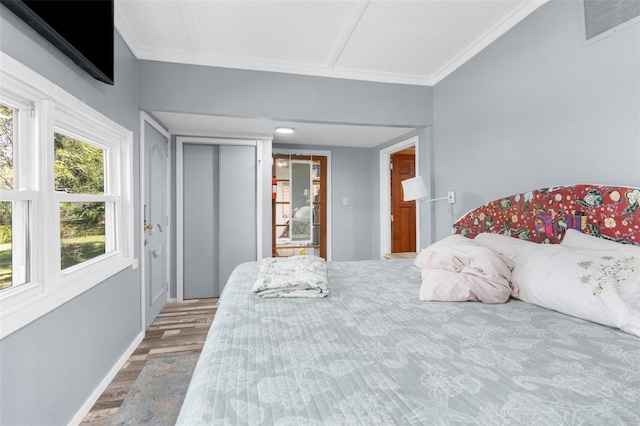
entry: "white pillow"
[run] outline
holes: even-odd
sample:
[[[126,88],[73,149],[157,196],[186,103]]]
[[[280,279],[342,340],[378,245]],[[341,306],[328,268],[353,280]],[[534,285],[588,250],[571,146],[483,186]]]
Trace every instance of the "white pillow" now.
[[[583,249],[600,250],[604,253],[609,253],[613,252],[617,253],[633,255],[640,257],[640,246],[620,243],[602,238],[583,233],[570,227],[566,232],[564,237],[561,242],[563,246]]]
[[[640,257],[627,254],[604,252],[600,250],[574,248],[561,245],[536,244],[525,247],[515,258],[512,280],[519,288],[518,298],[524,301],[573,316],[605,325],[618,328],[626,332],[640,337]]]
[[[421,268],[424,266],[423,261],[425,257],[426,251],[430,250],[459,257],[475,258],[482,248],[482,246],[478,245],[475,241],[460,234],[454,234],[440,240],[421,250],[414,261],[415,265]]]
[[[473,239],[476,243],[484,247],[489,248],[506,256],[513,259],[518,254],[527,246],[533,244],[539,244],[536,243],[509,236],[503,234],[485,233],[480,233]]]

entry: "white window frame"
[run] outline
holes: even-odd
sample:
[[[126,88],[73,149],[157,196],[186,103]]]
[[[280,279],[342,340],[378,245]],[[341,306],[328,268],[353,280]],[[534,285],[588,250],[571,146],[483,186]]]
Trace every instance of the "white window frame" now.
[[[19,116],[14,116],[14,145],[13,149],[14,163],[19,162],[23,158],[31,158],[35,153],[33,142],[33,128],[29,124],[29,116],[32,106],[21,97],[7,94],[3,97],[3,103],[20,111]],[[34,208],[37,208],[37,192],[29,189],[33,187],[35,180],[33,175],[22,169],[18,171],[19,175],[15,175],[14,186],[19,185],[19,190],[2,192],[7,196],[0,197],[4,201],[10,201],[16,203],[25,203],[23,209],[28,204],[29,217],[25,217],[18,214],[12,216],[12,229],[28,229],[33,231],[34,224],[32,219]],[[17,275],[21,276],[20,280],[26,282],[26,276],[31,276],[32,270],[27,264],[27,259],[32,264],[35,251],[32,244],[30,246],[23,232],[15,233],[12,238],[14,250],[12,261],[13,276]],[[15,144],[16,139],[25,142],[18,145]],[[22,292],[27,292],[26,286]]]
[[[20,174],[20,189],[0,192],[0,201],[30,201],[29,229],[30,265],[29,282],[0,292],[0,340],[128,267],[134,265],[133,223],[133,133],[88,106],[83,102],[0,51],[0,101],[20,108],[20,120],[14,127],[14,165]],[[62,270],[60,264],[60,229],[59,216],[60,202],[96,201],[114,205],[112,226],[105,228],[108,241],[115,241],[115,246],[102,255]],[[98,195],[61,193],[54,190],[54,133],[61,133],[102,148],[105,152],[105,193]],[[22,218],[14,218],[14,225],[19,224]]]

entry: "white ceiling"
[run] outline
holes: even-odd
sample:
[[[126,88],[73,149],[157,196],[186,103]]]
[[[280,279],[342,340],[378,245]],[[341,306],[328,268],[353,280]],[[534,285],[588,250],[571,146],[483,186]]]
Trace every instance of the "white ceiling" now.
[[[244,69],[428,86],[434,85],[499,37],[548,0],[259,0],[115,0],[115,26],[137,59]],[[261,121],[162,113],[157,115],[167,126],[185,130],[190,125],[190,134],[222,128],[226,131],[259,134],[268,131],[273,136],[273,123]],[[305,129],[315,142],[299,139],[298,132],[281,143],[320,143],[345,131],[344,138],[354,138],[355,130],[375,130],[374,135],[382,129],[351,129],[347,126],[333,126],[292,123],[293,127]],[[334,143],[330,145],[375,146],[372,137],[363,132],[358,141]],[[401,135],[410,129],[384,129],[389,135]]]

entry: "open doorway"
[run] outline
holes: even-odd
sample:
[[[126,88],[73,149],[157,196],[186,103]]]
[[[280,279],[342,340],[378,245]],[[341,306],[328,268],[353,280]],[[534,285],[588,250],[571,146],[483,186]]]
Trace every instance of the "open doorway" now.
[[[403,198],[403,194],[402,181],[416,176],[415,171],[416,160],[415,155],[415,145],[390,155],[391,174],[390,172],[391,197],[391,253],[416,252],[416,200],[406,201]]]
[[[273,161],[272,172],[274,188],[272,194],[272,257],[285,257],[304,254],[327,258],[327,165],[328,159],[326,155],[309,155],[273,153]]]
[[[388,147],[380,151],[380,257],[391,253],[410,252],[416,252],[420,246],[419,204],[414,201],[404,202],[402,192],[401,181],[419,175],[419,138],[416,136]]]

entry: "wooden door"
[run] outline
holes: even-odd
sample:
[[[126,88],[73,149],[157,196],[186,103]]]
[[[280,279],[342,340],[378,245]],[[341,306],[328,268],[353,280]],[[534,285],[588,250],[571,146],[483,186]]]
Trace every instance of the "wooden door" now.
[[[391,155],[392,170],[391,173],[391,192],[392,220],[391,227],[392,253],[408,252],[412,252],[416,251],[416,201],[404,201],[401,181],[407,179],[415,177],[415,158],[413,154],[396,153]]]
[[[276,197],[272,199],[272,257],[283,257],[304,254],[313,254],[326,259],[327,246],[326,242],[327,236],[327,160],[326,156],[282,154],[275,153],[273,157],[273,177],[276,183]],[[297,185],[292,181],[294,165],[308,163],[309,169],[308,187],[302,191],[296,191]],[[295,238],[296,232],[295,227],[298,214],[304,219],[305,212],[309,212],[310,218],[309,225],[311,232],[307,242]],[[294,201],[304,196],[304,209],[297,209]]]

